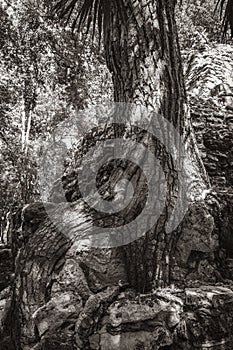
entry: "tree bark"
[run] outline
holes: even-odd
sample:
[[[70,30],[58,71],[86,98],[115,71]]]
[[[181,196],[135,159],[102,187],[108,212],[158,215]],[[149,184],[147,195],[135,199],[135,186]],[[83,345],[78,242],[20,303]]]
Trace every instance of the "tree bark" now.
[[[181,57],[175,20],[174,15],[175,1],[130,1],[124,0],[126,14],[117,7],[113,6],[110,18],[109,30],[105,32],[105,49],[107,65],[112,75],[114,87],[114,97],[116,102],[123,102],[146,106],[151,112],[161,116],[170,122],[186,141],[189,154],[196,172],[189,186],[189,191],[197,199],[210,184],[197,148],[195,138],[190,121],[190,117],[184,85]],[[176,188],[177,174],[170,157],[156,140],[149,137],[149,142],[143,141],[149,149],[164,163],[167,170],[168,196],[164,217],[160,218],[155,228],[142,239],[135,242],[124,248],[129,281],[130,285],[142,292],[150,291],[154,287],[169,285],[172,281],[171,275],[174,263],[174,253],[180,232],[181,227],[169,234],[165,233],[165,227],[177,196]],[[166,135],[167,130],[163,130]]]

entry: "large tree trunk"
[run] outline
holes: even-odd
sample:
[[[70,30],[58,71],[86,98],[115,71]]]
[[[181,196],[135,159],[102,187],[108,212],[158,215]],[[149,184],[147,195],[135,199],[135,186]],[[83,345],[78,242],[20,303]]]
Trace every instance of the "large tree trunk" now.
[[[144,106],[151,111],[151,119],[159,116],[168,120],[186,141],[187,151],[192,161],[193,171],[192,178],[187,180],[189,185],[186,189],[196,202],[208,186],[208,180],[195,143],[195,138],[190,123],[190,118],[184,85],[181,58],[174,15],[175,1],[126,1],[123,2],[126,8],[126,15],[120,12],[118,7],[113,7],[110,19],[109,30],[105,32],[105,48],[107,65],[113,76],[115,102],[133,103]],[[152,287],[163,286],[172,283],[172,270],[176,262],[174,258],[176,247],[182,227],[167,234],[165,228],[175,204],[177,197],[177,173],[170,156],[166,152],[158,141],[149,136],[147,140],[143,139],[137,142],[144,142],[148,148],[165,164],[166,172],[166,179],[169,184],[166,207],[163,217],[158,221],[156,226],[142,239],[135,242],[124,248],[129,284],[141,292],[150,291]],[[170,137],[168,129],[164,133]],[[181,151],[180,157],[184,156]],[[140,178],[136,181],[140,183]]]

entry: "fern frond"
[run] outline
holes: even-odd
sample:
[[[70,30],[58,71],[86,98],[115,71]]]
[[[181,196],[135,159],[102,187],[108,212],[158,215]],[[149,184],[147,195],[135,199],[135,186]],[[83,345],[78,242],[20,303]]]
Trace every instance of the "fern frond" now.
[[[112,7],[115,6],[123,24],[126,20],[126,13],[124,5],[123,0],[63,0],[59,0],[53,9],[53,13],[57,15],[61,19],[66,20],[66,23],[72,22],[72,29],[80,30],[82,27],[86,27],[88,33],[92,27],[94,37],[96,29],[98,30],[100,39],[103,31],[107,31],[109,26]]]

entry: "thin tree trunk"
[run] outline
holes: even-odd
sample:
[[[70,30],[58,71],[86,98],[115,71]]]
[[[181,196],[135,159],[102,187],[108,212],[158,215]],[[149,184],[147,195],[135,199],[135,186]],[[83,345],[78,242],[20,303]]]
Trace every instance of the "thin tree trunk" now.
[[[30,110],[28,114],[30,115],[28,115],[27,128],[25,138],[25,155],[26,155],[28,151],[29,141],[30,133],[31,125],[32,115],[32,111]]]
[[[26,125],[26,117],[25,104],[23,99],[22,103],[21,118],[21,150],[24,151],[25,145],[25,141]]]

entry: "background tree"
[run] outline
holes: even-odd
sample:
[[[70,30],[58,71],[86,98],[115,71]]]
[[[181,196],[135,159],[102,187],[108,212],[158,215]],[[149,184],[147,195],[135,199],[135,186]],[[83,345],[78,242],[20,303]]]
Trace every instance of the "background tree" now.
[[[39,198],[37,178],[37,157],[43,148],[43,142],[47,139],[58,123],[70,116],[74,115],[76,111],[92,102],[106,99],[110,91],[105,79],[106,71],[101,54],[95,55],[97,45],[93,43],[85,36],[81,44],[78,36],[74,37],[69,30],[65,31],[48,19],[45,8],[32,1],[23,2],[19,1],[2,1],[0,6],[1,18],[1,27],[0,31],[1,43],[0,58],[1,84],[0,88],[1,112],[0,136],[1,152],[0,156],[1,168],[1,179],[0,183],[1,203],[0,215],[1,221],[1,237],[4,242],[3,236],[7,229],[7,212],[9,218],[16,209]]]

